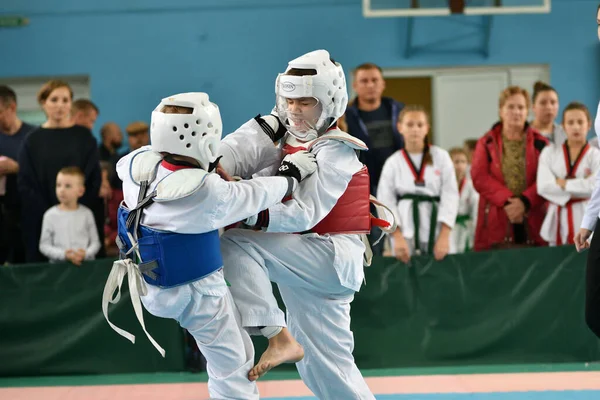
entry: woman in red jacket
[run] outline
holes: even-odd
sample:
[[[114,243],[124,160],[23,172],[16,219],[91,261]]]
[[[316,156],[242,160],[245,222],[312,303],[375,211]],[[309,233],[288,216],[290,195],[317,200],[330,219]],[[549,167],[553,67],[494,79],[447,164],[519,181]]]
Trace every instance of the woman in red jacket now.
[[[500,122],[496,123],[477,143],[473,157],[471,173],[474,186],[480,197],[477,225],[475,235],[475,250],[479,251],[497,248],[507,248],[517,246],[543,246],[547,244],[539,235],[545,212],[545,201],[537,193],[536,180],[538,160],[541,151],[548,142],[546,138],[530,127],[526,122],[529,106],[529,95],[525,89],[511,85],[500,94],[499,105]]]

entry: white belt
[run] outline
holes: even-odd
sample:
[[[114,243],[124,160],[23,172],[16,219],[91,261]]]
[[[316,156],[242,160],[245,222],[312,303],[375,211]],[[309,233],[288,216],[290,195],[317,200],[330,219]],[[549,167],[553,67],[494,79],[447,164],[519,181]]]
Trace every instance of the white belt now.
[[[116,304],[120,299],[122,283],[125,275],[129,275],[128,281],[131,300],[136,316],[146,335],[150,341],[163,357],[165,357],[165,351],[151,336],[146,329],[143,318],[143,312],[140,298],[140,294],[143,296],[147,294],[146,284],[138,267],[130,258],[115,261],[104,288],[102,303],[102,309],[106,320],[114,331],[134,343],[135,343],[135,336],[111,323],[108,316],[108,303]],[[114,291],[118,288],[117,295],[113,298]]]

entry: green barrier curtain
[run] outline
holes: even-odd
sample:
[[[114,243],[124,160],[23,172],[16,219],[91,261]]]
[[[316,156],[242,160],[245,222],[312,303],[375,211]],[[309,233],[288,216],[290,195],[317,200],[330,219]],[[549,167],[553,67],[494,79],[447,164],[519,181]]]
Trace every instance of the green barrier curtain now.
[[[587,253],[577,254],[573,246],[554,248],[539,248],[463,254],[450,256],[439,263],[429,257],[413,257],[409,267],[391,258],[375,258],[372,266],[366,269],[366,284],[356,296],[352,304],[352,328],[355,339],[354,358],[361,369],[443,366],[463,366],[480,364],[588,362],[600,359],[600,342],[588,329],[584,321],[584,298],[585,290],[584,273]],[[257,357],[266,347],[266,341],[262,338],[255,338]]]
[[[135,345],[122,337],[110,328],[102,313],[101,302],[104,285],[112,265],[110,259],[84,263],[80,268],[67,264],[42,264],[6,267],[0,267],[0,376],[10,376],[117,373],[169,371],[180,371],[184,369],[183,331],[175,321],[153,317],[145,312],[145,320],[148,331],[166,351],[166,359],[162,357],[149,342],[135,317],[128,290],[124,289],[118,304],[109,306],[111,322],[137,336]],[[126,278],[123,287],[127,287]]]
[[[466,254],[449,257],[439,263],[430,258],[416,257],[409,268],[390,259],[379,259],[376,266],[366,270],[366,285],[357,296],[352,305],[352,325],[356,338],[355,355],[358,365],[363,368],[385,368],[392,367],[592,361],[600,359],[600,342],[588,329],[584,322],[585,268],[586,254],[578,254],[572,245],[558,248],[530,249]]]
[[[379,258],[366,271],[366,282],[352,304],[352,327],[356,341],[354,354],[359,367],[365,369],[428,366],[522,363],[581,362],[600,360],[600,343],[586,327],[584,321],[584,274],[586,254],[577,254],[572,247],[562,247],[467,254],[448,257],[440,263],[426,257],[414,257],[409,268],[393,259]],[[65,264],[0,267],[0,376],[65,374],[124,373],[184,370],[184,344],[181,329],[175,321],[156,318],[146,313],[145,320],[149,331],[168,352],[164,360],[148,341],[135,318],[127,290],[118,305],[111,305],[111,321],[137,336],[135,346],[108,327],[101,310],[102,291],[111,266],[111,261],[99,260],[78,268]],[[264,338],[254,338],[258,358],[267,344]]]

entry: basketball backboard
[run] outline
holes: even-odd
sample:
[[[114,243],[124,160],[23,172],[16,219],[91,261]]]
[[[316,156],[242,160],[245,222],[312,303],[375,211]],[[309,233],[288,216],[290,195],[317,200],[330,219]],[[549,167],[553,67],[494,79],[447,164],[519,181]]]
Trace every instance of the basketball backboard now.
[[[377,17],[415,17],[438,16],[446,16],[454,14],[475,15],[529,14],[536,13],[549,13],[551,10],[551,0],[363,0],[363,15],[370,18]]]

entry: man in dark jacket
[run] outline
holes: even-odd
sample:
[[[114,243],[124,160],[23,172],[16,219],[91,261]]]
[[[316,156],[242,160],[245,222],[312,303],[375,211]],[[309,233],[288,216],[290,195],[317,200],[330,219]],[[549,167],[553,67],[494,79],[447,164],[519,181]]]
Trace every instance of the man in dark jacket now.
[[[388,157],[404,147],[404,140],[397,129],[397,122],[398,116],[404,105],[391,98],[382,97],[385,86],[381,68],[373,63],[366,63],[357,67],[354,72],[353,88],[357,95],[356,99],[347,107],[345,117],[348,133],[360,139],[368,146],[369,150],[360,154],[360,160],[368,167],[370,178],[371,194],[376,195],[377,187],[383,166]],[[379,237],[380,231],[376,227],[369,238],[371,243]],[[373,247],[373,253],[381,256],[383,249],[380,241],[380,245]]]
[[[25,262],[25,250],[21,230],[21,199],[17,188],[18,158],[21,147],[27,136],[35,127],[20,120],[17,115],[17,95],[10,87],[2,85],[0,89],[0,265],[5,263],[13,264]]]
[[[348,133],[360,139],[368,146],[369,151],[361,153],[361,161],[368,166],[371,179],[371,193],[375,195],[380,174],[384,163],[389,156],[404,147],[404,141],[397,129],[397,118],[404,105],[391,98],[381,97],[386,85],[382,75],[381,68],[374,64],[368,63],[358,66],[354,72],[353,90],[358,94],[356,98],[348,107],[346,113],[346,122],[348,126]]]

